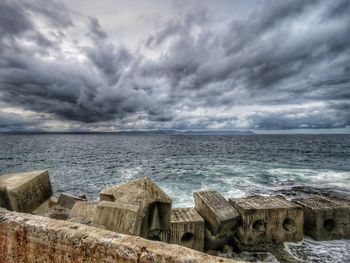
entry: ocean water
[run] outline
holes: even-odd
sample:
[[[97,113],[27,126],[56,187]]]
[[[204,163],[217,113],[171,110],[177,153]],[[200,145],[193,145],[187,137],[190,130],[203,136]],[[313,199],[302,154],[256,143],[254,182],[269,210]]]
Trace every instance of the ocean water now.
[[[89,199],[95,200],[102,189],[108,186],[144,176],[149,176],[161,186],[173,199],[173,207],[193,206],[193,192],[205,189],[216,189],[227,197],[239,197],[251,194],[272,194],[282,189],[288,189],[294,186],[309,186],[325,188],[339,192],[350,199],[350,135],[253,135],[245,136],[165,135],[156,134],[136,135],[92,134],[56,134],[18,135],[2,134],[0,138],[0,174],[48,168],[56,196],[62,192],[69,192],[73,194],[86,194]],[[350,262],[350,249],[348,241],[337,242],[335,246],[332,242],[316,242],[306,238],[301,244],[288,247],[296,256],[305,257],[310,262]],[[319,251],[326,251],[323,256]],[[331,254],[332,260],[328,261]]]

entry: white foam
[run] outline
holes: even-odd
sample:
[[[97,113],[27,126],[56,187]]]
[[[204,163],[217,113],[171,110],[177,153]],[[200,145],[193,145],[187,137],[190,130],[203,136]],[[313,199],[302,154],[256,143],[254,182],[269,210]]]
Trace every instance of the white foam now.
[[[294,243],[287,243],[286,246],[288,249],[295,257],[300,258],[308,262],[322,262],[337,263],[350,262],[350,240],[344,240],[322,241],[316,241],[310,238],[306,237],[302,242],[296,244]]]
[[[124,180],[125,179],[131,179],[136,178],[138,174],[142,171],[142,167],[138,166],[137,167],[129,168],[123,168],[118,171],[118,174],[120,178]]]
[[[272,175],[277,177],[277,181],[282,181],[287,178],[298,183],[305,183],[313,185],[320,187],[334,187],[346,189],[350,190],[350,172],[346,171],[323,169],[307,169],[285,168],[272,168],[267,170],[268,173]]]

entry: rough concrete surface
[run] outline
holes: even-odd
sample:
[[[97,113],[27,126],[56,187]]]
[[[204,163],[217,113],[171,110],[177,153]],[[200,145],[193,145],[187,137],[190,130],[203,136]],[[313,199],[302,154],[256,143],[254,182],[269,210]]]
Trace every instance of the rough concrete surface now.
[[[74,205],[69,214],[68,220],[72,222],[79,222],[85,224],[92,224],[96,213],[98,203],[96,202],[82,201],[76,201]]]
[[[51,196],[47,201],[43,203],[37,208],[33,211],[32,210],[31,214],[39,215],[43,215],[49,213],[51,209],[53,209],[57,204],[57,198],[55,196]]]
[[[23,212],[32,212],[48,199],[52,196],[52,189],[48,171],[35,171],[31,172],[19,173],[13,174],[9,174],[0,176],[0,206],[8,209],[9,210]]]
[[[171,220],[170,243],[175,244],[181,245],[187,247],[200,251],[204,251],[204,230],[205,224],[203,218],[199,214],[194,208],[172,208]]]
[[[117,202],[101,201],[97,206],[95,215],[93,221],[94,224],[103,226],[107,229],[115,232],[132,235],[140,235],[142,218],[139,211],[140,209],[138,205],[130,204],[126,204]]]
[[[247,245],[253,245],[271,243],[281,244],[281,243],[289,241],[300,241],[303,237],[303,209],[299,206],[287,200],[281,196],[250,196],[252,197],[238,198],[230,198],[229,200],[230,204],[238,210],[241,216],[241,224],[237,232],[237,236],[242,244]]]
[[[195,192],[194,194],[195,208],[205,221],[208,228],[209,228],[213,235],[223,232],[232,231],[235,227],[239,220],[239,214],[218,191],[202,191],[200,192]]]
[[[142,218],[140,234],[139,235],[143,237],[148,237],[156,231],[168,231],[170,228],[170,224],[171,208],[172,202],[171,198],[148,177],[144,177],[129,182],[107,188],[100,192],[100,201],[109,201],[138,206],[139,208],[139,213]]]
[[[186,248],[180,246],[147,240],[139,237],[124,235],[101,229],[70,222],[51,219],[34,215],[11,212],[4,209],[0,209],[0,263],[63,262],[81,263],[90,262],[117,262],[121,263],[130,262],[140,263],[163,262],[175,263],[184,262],[202,263],[207,262],[238,262],[234,260],[214,257]]]
[[[350,238],[350,201],[348,200],[335,197],[323,197],[319,196],[317,197],[303,198],[299,199],[295,199],[292,201],[304,208],[304,232],[315,240],[330,240],[335,239]]]
[[[85,197],[85,199],[80,197],[75,196],[65,193],[61,193],[58,199],[57,205],[68,209],[72,209],[74,205],[77,201],[87,201]]]

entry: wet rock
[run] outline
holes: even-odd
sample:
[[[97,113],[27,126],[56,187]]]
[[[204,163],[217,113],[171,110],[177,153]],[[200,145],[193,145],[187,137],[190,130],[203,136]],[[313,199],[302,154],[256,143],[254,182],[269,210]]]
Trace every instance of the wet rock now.
[[[270,250],[271,252],[278,261],[278,262],[283,263],[307,263],[307,262],[301,259],[295,257],[284,247],[281,246],[277,248],[279,249]]]
[[[136,231],[136,227],[132,227],[133,230],[131,232],[146,238],[152,235],[156,231],[170,231],[170,224],[171,208],[172,202],[171,198],[148,177],[145,177],[122,184],[110,187],[100,192],[100,200],[103,201],[116,202],[120,207],[122,204],[134,206],[124,210],[128,213],[134,213],[132,221],[136,223],[139,220],[141,220],[139,224],[140,229]],[[135,212],[138,208],[138,213]],[[123,218],[127,218],[125,215]],[[127,225],[129,225],[128,221]],[[125,229],[127,228],[121,227]]]
[[[294,199],[293,202],[303,207],[304,211],[304,232],[309,236],[316,240],[330,240],[335,239],[350,238],[350,201],[335,197],[315,197],[298,199]]]
[[[204,247],[204,226],[205,228],[204,220],[194,208],[176,208],[172,210],[171,220],[170,243],[176,244],[190,248],[200,251],[203,251]]]
[[[252,246],[248,246],[241,244],[237,241],[236,242],[237,248],[242,252],[246,253],[246,255],[252,254],[250,255],[256,255],[260,253],[271,253],[277,261],[277,262],[284,263],[308,263],[304,261],[295,257],[286,249],[284,245],[280,244],[261,244]],[[249,260],[249,258],[247,258],[237,257],[237,259]],[[276,262],[274,261],[265,261],[268,262]],[[259,262],[261,261],[256,261]]]
[[[217,233],[215,236],[211,231],[211,230],[206,227],[205,228],[205,249],[208,250],[221,250],[226,244],[231,243],[231,241],[235,233],[234,231],[226,231],[221,233]]]
[[[207,251],[206,249],[206,254],[213,256],[218,256],[219,255],[219,251],[218,250],[214,250],[208,249]]]
[[[52,189],[48,171],[34,171],[32,172],[19,173],[13,174],[9,174],[0,176],[0,206],[12,211],[25,212],[29,213],[36,209],[52,196]]]
[[[86,197],[84,198],[71,195],[66,193],[61,193],[58,199],[57,205],[63,207],[67,209],[72,209],[74,205],[77,201],[87,201]]]
[[[342,198],[345,199],[350,200],[350,192],[346,190],[336,189],[327,188],[323,188],[307,186],[293,186],[293,187],[276,190],[276,194],[280,194],[285,196],[286,198],[290,199],[299,198],[303,198],[315,196],[334,197]]]
[[[339,263],[350,262],[350,255],[349,240],[344,239],[340,240],[324,241],[316,241],[309,237],[305,236],[302,242],[298,243],[290,243],[286,244],[286,249],[292,253],[295,257],[306,262],[312,262],[316,263],[321,262],[326,262]]]
[[[250,262],[259,262],[278,263],[283,263],[279,261],[278,261],[274,255],[272,253],[268,252],[243,252],[239,253],[234,252],[230,253],[219,253],[219,256],[229,258],[233,258],[237,260],[242,260]]]
[[[217,235],[219,233],[223,233],[228,231],[232,231],[236,226],[239,220],[239,214],[218,191],[202,191],[200,192],[195,192],[194,194],[195,208],[199,214],[203,217],[207,226],[210,230],[213,235]]]
[[[268,252],[264,252],[258,253],[260,252],[256,252],[254,253],[250,253],[250,256],[255,258],[255,262],[261,262],[278,263],[297,263],[302,261],[297,260],[293,258],[291,262],[291,260],[278,261],[277,259],[272,253]],[[244,257],[239,259],[244,260],[248,260],[247,256],[245,259]],[[238,259],[237,257],[236,259]]]
[[[300,241],[303,237],[303,209],[299,206],[287,200],[281,196],[250,196],[252,197],[240,198],[230,198],[229,200],[230,204],[238,210],[241,216],[241,224],[236,234],[240,242],[245,245],[253,245],[269,243],[275,243],[279,244],[288,241]]]
[[[232,246],[226,244],[226,246],[225,244],[222,250],[222,253],[228,254],[233,253],[233,249],[234,250]]]
[[[4,209],[0,209],[0,262],[13,263],[27,263],[34,262],[38,263],[53,262],[81,263],[86,262],[104,263],[111,262],[127,263],[131,262],[146,263],[158,262],[177,263],[182,262],[205,263],[223,263],[236,262],[238,261],[227,259],[214,257],[186,248],[161,242],[156,242],[133,236],[128,236],[97,228],[70,222],[51,219],[34,215],[11,212]]]

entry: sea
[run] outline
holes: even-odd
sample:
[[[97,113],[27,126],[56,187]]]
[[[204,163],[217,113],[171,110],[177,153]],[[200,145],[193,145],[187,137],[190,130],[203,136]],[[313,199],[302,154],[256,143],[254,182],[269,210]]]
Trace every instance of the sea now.
[[[104,188],[144,176],[151,177],[173,200],[173,207],[190,207],[194,205],[193,192],[209,189],[217,190],[226,197],[241,197],[254,194],[269,195],[283,192],[285,193],[297,186],[324,189],[350,199],[350,135],[208,135],[154,134],[150,133],[140,134],[100,134],[0,134],[0,174],[44,169],[49,171],[55,196],[65,192],[77,195],[85,194],[91,200],[97,200],[99,192]],[[308,237],[298,244],[286,244],[286,248],[295,256],[308,262],[350,262],[350,241],[342,240],[317,242]]]

